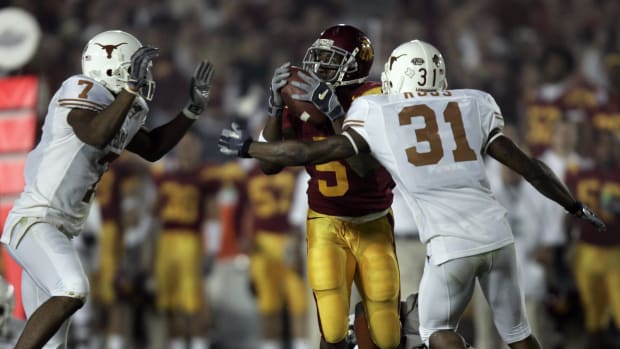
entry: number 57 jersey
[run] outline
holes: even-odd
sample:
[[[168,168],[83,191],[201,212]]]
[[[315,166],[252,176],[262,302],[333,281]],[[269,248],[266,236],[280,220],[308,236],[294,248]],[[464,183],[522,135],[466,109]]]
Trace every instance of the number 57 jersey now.
[[[512,243],[513,237],[505,217],[506,211],[493,196],[484,169],[483,156],[487,146],[503,130],[503,118],[498,106],[489,94],[475,90],[452,90],[440,92],[423,92],[399,94],[364,96],[354,101],[343,124],[344,128],[350,127],[362,136],[369,145],[373,156],[388,170],[404,195],[419,228],[422,242],[427,243],[427,253],[433,263],[440,264],[451,259],[487,252]]]
[[[26,218],[27,222],[19,229],[12,229],[19,235],[26,231],[28,226],[39,221],[51,223],[67,234],[76,235],[80,232],[89,210],[93,192],[100,178],[108,168],[110,162],[118,156],[144,124],[148,108],[143,98],[137,96],[120,129],[104,147],[100,148],[86,144],[80,140],[67,120],[70,111],[75,108],[101,112],[115,100],[114,95],[99,83],[83,75],[76,75],[67,79],[51,99],[45,119],[41,139],[34,150],[28,154],[24,170],[25,184],[24,191],[15,203],[10,215],[2,239],[3,243],[20,236],[10,237],[11,227],[17,219]]]

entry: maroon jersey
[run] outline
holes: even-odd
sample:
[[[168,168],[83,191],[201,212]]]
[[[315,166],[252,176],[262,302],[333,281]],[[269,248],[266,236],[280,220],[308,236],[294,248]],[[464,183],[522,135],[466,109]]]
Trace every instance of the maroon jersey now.
[[[564,120],[580,121],[575,119],[585,118],[588,110],[596,107],[598,103],[597,92],[594,87],[586,83],[581,83],[569,87],[565,87],[563,91],[552,93],[546,93],[544,88],[539,89],[535,95],[526,99],[526,133],[525,135],[526,141],[531,151],[534,156],[539,156],[550,146],[553,130],[557,122]]]
[[[591,111],[590,116],[591,122],[594,128],[598,130],[606,130],[610,131],[620,139],[620,93],[609,93],[606,97],[606,102]]]
[[[391,177],[385,168],[381,167],[364,177],[359,177],[344,160],[315,165],[309,165],[305,167],[310,177],[308,185],[308,197],[309,207],[313,210],[320,213],[337,216],[361,216],[387,209],[391,206],[393,196],[392,191],[394,184]],[[294,115],[285,110],[282,120],[282,129],[290,128],[294,131],[298,139],[310,141],[315,140],[320,140],[334,134],[330,122],[319,125],[304,122]],[[347,111],[355,97],[364,95],[380,93],[380,84],[375,82],[369,82],[353,87],[341,87],[337,90],[339,101]]]
[[[198,234],[201,230],[202,223],[205,218],[205,208],[207,197],[215,193],[217,186],[213,181],[204,180],[203,172],[210,170],[207,168],[188,172],[174,171],[166,172],[155,176],[155,182],[157,186],[158,196],[158,215],[163,231],[185,231]]]
[[[120,208],[121,204],[123,189],[128,183],[137,181],[141,173],[130,163],[122,159],[111,163],[109,170],[103,176],[97,185],[96,196],[101,209],[102,219],[105,222],[114,221],[120,225],[121,213]]]
[[[620,245],[620,212],[616,212],[620,204],[620,166],[614,170],[603,171],[597,168],[580,171],[567,177],[567,185],[572,189],[575,194],[577,199],[587,205],[598,215],[604,220],[607,226],[607,232],[598,232],[594,226],[583,220],[579,220],[580,236],[580,241],[597,245],[605,246]]]
[[[292,199],[295,187],[297,173],[294,169],[286,168],[277,174],[266,176],[261,170],[258,164],[251,169],[246,181],[246,187],[249,209],[251,213],[251,218],[252,230],[255,232],[266,231],[272,233],[278,233],[287,234],[292,230],[288,220],[288,215],[292,203]]]

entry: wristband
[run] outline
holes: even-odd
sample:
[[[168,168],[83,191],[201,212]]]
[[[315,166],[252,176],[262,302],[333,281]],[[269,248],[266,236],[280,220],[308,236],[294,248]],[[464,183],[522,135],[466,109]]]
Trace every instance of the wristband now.
[[[182,114],[186,117],[192,120],[197,120],[199,117],[200,113],[196,113],[191,110],[189,105],[185,107],[184,107],[182,111]]]
[[[135,90],[130,87],[129,85],[125,85],[124,90],[136,96],[140,95],[139,94],[139,90]]]
[[[577,201],[575,203],[567,208],[566,208],[568,212],[574,215],[581,211],[583,207],[583,205],[581,202]]]
[[[245,141],[244,142],[238,153],[238,156],[244,158],[249,158],[253,157],[249,154],[249,147],[253,142],[254,141],[250,138]]]

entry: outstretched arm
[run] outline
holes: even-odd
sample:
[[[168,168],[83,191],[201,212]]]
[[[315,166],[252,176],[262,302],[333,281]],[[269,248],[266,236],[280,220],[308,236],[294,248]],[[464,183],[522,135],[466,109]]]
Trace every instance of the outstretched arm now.
[[[183,113],[179,113],[174,119],[167,123],[149,131],[143,129],[138,132],[127,146],[127,150],[135,153],[147,160],[152,162],[158,160],[175,146],[187,131],[193,124],[194,120],[187,118]]]
[[[345,159],[359,152],[369,152],[369,147],[363,138],[353,130],[348,130],[346,134],[332,136],[320,141],[287,140],[267,143],[261,142],[254,142],[250,137],[246,136],[244,131],[233,123],[232,128],[223,130],[218,143],[220,151],[225,154],[243,157],[251,157],[282,166],[294,166],[325,163],[331,161]]]
[[[259,142],[253,142],[249,145],[248,152],[249,156],[254,158],[283,166],[292,166],[318,164],[336,160],[340,160],[355,155],[355,149],[347,138],[341,135],[331,136],[321,141],[303,141],[291,140],[276,142],[265,143]]]
[[[205,60],[197,66],[190,84],[190,99],[188,103],[178,115],[171,121],[150,131],[140,130],[128,145],[127,149],[150,161],[156,161],[173,148],[198,118],[207,106],[214,70],[210,62]]]
[[[540,192],[547,197],[561,205],[570,213],[589,221],[601,230],[605,229],[605,225],[588,207],[577,201],[566,187],[542,161],[527,156],[512,140],[502,135],[493,140],[486,150],[488,154],[503,164],[520,174]]]

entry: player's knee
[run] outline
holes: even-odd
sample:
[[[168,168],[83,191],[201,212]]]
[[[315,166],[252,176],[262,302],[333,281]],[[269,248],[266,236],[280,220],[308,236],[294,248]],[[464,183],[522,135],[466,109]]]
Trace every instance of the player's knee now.
[[[348,327],[348,323],[344,322],[344,326],[340,324],[340,322],[327,323],[322,322],[322,332],[324,340],[329,343],[338,343],[345,340],[347,335]]]
[[[70,298],[79,300],[83,303],[85,302],[90,292],[90,289],[88,279],[84,276],[65,276],[62,281],[62,286],[57,290],[52,293],[52,294],[60,296],[64,296]]]
[[[375,302],[389,302],[397,299],[400,287],[398,265],[394,254],[387,252],[383,246],[378,245],[368,247],[364,253],[362,261],[362,267],[363,271],[362,278],[364,285],[364,291],[368,300]]]
[[[60,309],[66,314],[72,314],[81,308],[82,308],[85,303],[85,298],[77,298],[66,296],[54,296],[53,299],[55,299],[56,304],[58,304]]]
[[[263,315],[267,315],[280,314],[278,313],[282,310],[282,306],[280,301],[279,303],[276,299],[260,299],[258,303],[259,312]],[[264,297],[262,298],[266,298],[268,297]]]
[[[323,338],[330,343],[336,343],[345,339],[348,331],[348,307],[340,292],[332,290],[326,291],[315,291],[315,294]]]
[[[429,338],[429,349],[466,349],[466,345],[463,339],[460,335],[455,332],[451,330],[438,330],[431,334]]]
[[[373,311],[372,314],[367,314],[371,330],[372,340],[378,347],[383,349],[388,348],[396,348],[400,343],[401,336],[400,333],[400,322],[399,315],[396,309],[391,310],[386,309],[379,311]]]

